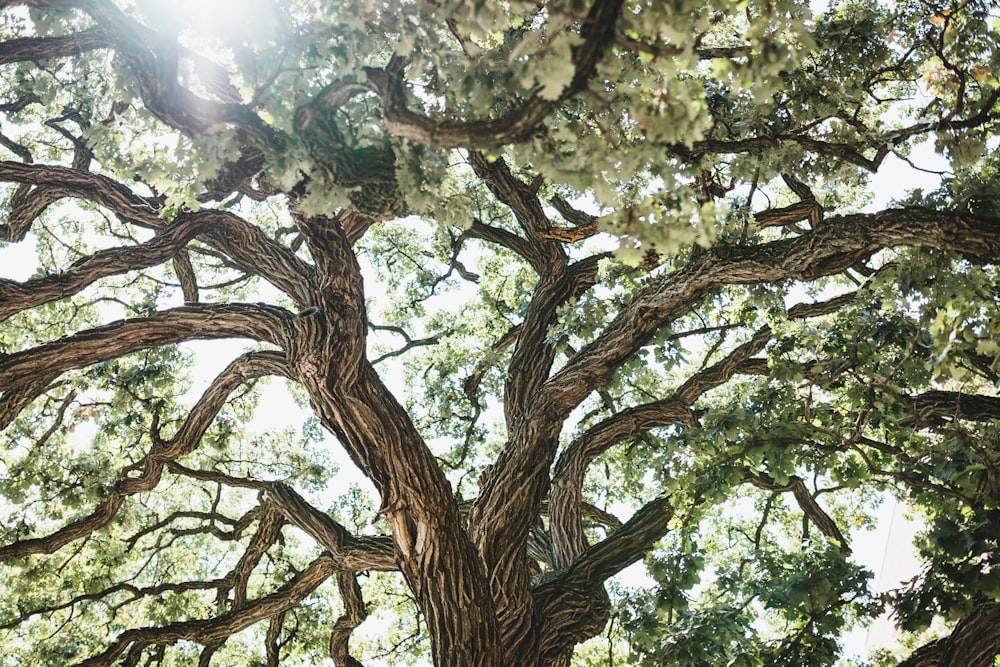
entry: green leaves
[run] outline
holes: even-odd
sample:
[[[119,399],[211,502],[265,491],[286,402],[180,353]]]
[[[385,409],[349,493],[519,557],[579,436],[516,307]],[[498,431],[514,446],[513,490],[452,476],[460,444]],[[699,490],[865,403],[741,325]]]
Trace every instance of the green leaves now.
[[[891,599],[905,636],[938,620],[951,624],[1000,594],[997,395],[1000,369],[996,227],[1000,165],[996,152],[997,23],[988,0],[935,7],[909,0],[882,5],[844,0],[814,15],[811,4],[793,0],[677,0],[617,3],[372,0],[344,3],[291,0],[245,4],[85,3],[71,12],[10,6],[0,10],[0,236],[32,263],[41,283],[0,280],[0,297],[19,311],[0,327],[0,412],[7,446],[0,455],[0,554],[5,554],[0,619],[10,660],[59,666],[99,655],[130,629],[175,628],[146,647],[120,646],[128,664],[247,663],[313,664],[327,656],[330,631],[356,600],[323,577],[353,569],[375,621],[361,625],[349,648],[393,662],[448,661],[456,647],[512,664],[539,662],[516,646],[557,656],[599,631],[576,664],[819,666],[842,662],[844,633],[881,611],[856,543],[893,496],[924,517],[923,569]],[[920,143],[936,146],[949,171],[928,193],[870,185],[867,175],[908,160],[926,171]],[[245,340],[193,349],[193,339],[262,331],[258,371],[291,379],[269,385],[241,366],[219,386],[210,367],[246,350]],[[574,588],[595,558],[642,564],[608,586],[612,609],[606,617],[601,581]],[[301,602],[279,592],[325,550],[334,555]],[[212,212],[189,243],[167,240],[199,207]],[[266,595],[266,614],[239,628],[217,629]],[[504,646],[477,647],[496,627],[509,633]],[[312,507],[280,505],[280,489],[293,490]],[[893,198],[910,208],[854,215]],[[135,319],[115,338],[100,326]],[[363,574],[395,564],[408,574]]]
[[[532,64],[532,73],[535,80],[540,87],[538,94],[542,99],[551,100],[559,99],[563,92],[569,85],[575,75],[576,69],[572,59],[572,48],[582,43],[582,39],[567,32],[561,31],[545,45],[545,50]],[[511,58],[516,57],[513,52]]]

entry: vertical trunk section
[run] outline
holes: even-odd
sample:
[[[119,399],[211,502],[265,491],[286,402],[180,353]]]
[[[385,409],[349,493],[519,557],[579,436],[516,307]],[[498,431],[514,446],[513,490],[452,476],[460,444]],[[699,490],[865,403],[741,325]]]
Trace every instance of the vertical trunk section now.
[[[501,666],[501,646],[494,604],[487,583],[484,566],[464,529],[451,485],[407,414],[378,377],[365,356],[367,325],[361,272],[342,225],[347,212],[335,218],[305,215],[293,208],[293,214],[315,260],[318,278],[311,304],[294,320],[289,356],[322,424],[333,432],[354,461],[375,484],[382,498],[380,513],[385,515],[392,529],[397,561],[425,619],[436,666]]]
[[[329,427],[379,488],[384,513],[392,529],[398,563],[426,621],[435,662],[439,666],[501,666],[500,635],[483,565],[463,528],[451,487],[402,407],[393,398],[367,363],[348,391],[333,393],[328,385],[309,387],[313,405],[325,426]]]

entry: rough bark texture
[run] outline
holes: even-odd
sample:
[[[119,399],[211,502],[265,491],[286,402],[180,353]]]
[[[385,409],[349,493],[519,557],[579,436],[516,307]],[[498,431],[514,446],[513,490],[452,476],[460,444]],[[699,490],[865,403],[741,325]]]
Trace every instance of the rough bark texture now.
[[[344,609],[330,624],[329,654],[337,665],[360,666],[350,650],[351,633],[368,616],[357,575],[371,571],[400,572],[425,624],[434,662],[438,666],[567,665],[576,645],[603,630],[611,612],[605,581],[645,556],[676,523],[709,500],[656,494],[623,523],[586,503],[584,483],[596,460],[614,448],[667,427],[700,429],[699,400],[740,375],[771,376],[763,353],[776,337],[770,327],[733,320],[701,332],[741,332],[725,354],[707,353],[700,370],[622,410],[614,406],[575,437],[568,437],[573,413],[608,386],[637,354],[726,288],[813,281],[853,270],[888,249],[914,248],[961,254],[971,265],[1000,262],[1000,220],[965,209],[939,210],[913,206],[844,215],[826,210],[805,184],[786,174],[783,180],[799,201],[756,211],[756,224],[769,234],[752,242],[723,239],[652,271],[581,350],[558,351],[551,337],[564,308],[593,289],[608,253],[566,249],[599,233],[598,220],[554,194],[548,202],[538,193],[543,179],[527,179],[498,149],[543,138],[550,113],[598,90],[595,73],[613,44],[663,58],[685,51],[637,41],[617,29],[624,2],[595,0],[566,24],[574,33],[570,80],[553,100],[532,93],[520,100],[498,102],[488,118],[456,120],[419,109],[403,57],[360,69],[355,81],[332,83],[298,106],[291,133],[269,124],[228,79],[197,93],[183,85],[177,62],[201,62],[168,35],[140,23],[111,0],[0,2],[44,9],[71,9],[92,26],[67,36],[15,38],[0,42],[0,66],[111,51],[131,71],[138,100],[159,123],[190,138],[205,137],[222,127],[235,132],[238,153],[206,185],[205,204],[230,196],[281,200],[295,226],[273,234],[224,206],[167,210],[164,197],[144,195],[92,165],[83,139],[73,145],[73,166],[38,164],[29,150],[0,135],[20,161],[0,161],[0,182],[11,185],[0,230],[5,241],[20,241],[63,199],[81,202],[145,235],[115,247],[86,252],[60,271],[22,281],[0,279],[0,321],[23,327],[22,316],[78,297],[116,277],[170,265],[186,304],[105,323],[0,353],[0,426],[6,427],[58,388],[63,376],[129,355],[189,341],[236,338],[261,346],[231,362],[167,436],[156,415],[147,435],[151,444],[102,491],[101,501],[53,529],[47,527],[0,546],[0,561],[16,565],[69,549],[104,531],[127,505],[157,491],[167,474],[258,494],[257,506],[230,527],[235,535],[252,529],[230,571],[218,580],[170,584],[171,591],[215,591],[218,603],[205,617],[114,631],[106,645],[78,665],[138,664],[159,647],[194,641],[206,666],[229,638],[262,622],[267,665],[278,665],[290,612],[326,582],[335,580]],[[454,263],[466,238],[503,248],[533,269],[536,278],[523,309],[490,353],[505,361],[502,406],[507,438],[479,480],[478,496],[462,503],[424,436],[369,360],[366,293],[355,245],[371,226],[409,212],[397,176],[401,138],[434,149],[463,149],[471,174],[513,221],[508,227],[476,219],[455,242]],[[185,465],[234,394],[266,375],[286,377],[304,389],[314,414],[377,489],[389,534],[357,535],[294,489],[294,480],[253,479]],[[664,151],[687,165],[789,145],[817,156],[874,171],[891,151],[887,138],[858,146],[822,140],[789,123],[789,129],[750,139],[707,138]],[[900,667],[988,667],[1000,652],[1000,604],[984,601],[945,638],[918,651]],[[903,427],[938,428],[1000,419],[1000,397],[939,390],[907,394],[882,383],[880,397],[903,406]],[[791,497],[808,522],[850,554],[848,540],[805,479],[795,474],[780,481],[762,468],[742,467],[738,483]],[[195,266],[206,256],[243,275],[260,277],[281,293],[283,305],[212,302]],[[275,576],[270,592],[254,596],[251,581],[290,526],[305,533],[317,549],[304,569]],[[344,136],[335,114],[364,95],[374,96],[385,141],[353,145]],[[300,146],[316,169],[283,190],[268,182],[267,162],[287,146]],[[856,293],[768,314],[789,321],[829,315],[856,302]],[[347,191],[343,207],[317,214],[305,193],[326,187]],[[997,122],[992,106],[948,120],[949,129],[970,129]],[[913,463],[918,457],[859,436],[837,444],[845,450],[865,446]],[[25,612],[13,624],[93,598],[81,596]],[[698,59],[743,57],[743,48],[696,48]],[[943,124],[919,122],[897,134],[907,139],[936,131]],[[464,385],[479,417],[480,368]],[[983,457],[992,477],[977,490],[976,503],[996,484],[996,461]],[[874,473],[916,486],[918,482],[867,460]],[[14,114],[39,102],[28,94],[0,109]],[[104,591],[152,597],[167,590],[123,587]],[[827,390],[833,381],[809,369],[802,377]],[[596,541],[585,525],[595,519],[611,529]],[[400,328],[410,347],[438,342],[435,336],[416,339]],[[553,208],[570,226],[553,224]]]
[[[991,667],[1000,651],[1000,604],[993,602],[984,602],[977,605],[970,614],[956,625],[950,635],[922,647],[913,653],[900,667]]]

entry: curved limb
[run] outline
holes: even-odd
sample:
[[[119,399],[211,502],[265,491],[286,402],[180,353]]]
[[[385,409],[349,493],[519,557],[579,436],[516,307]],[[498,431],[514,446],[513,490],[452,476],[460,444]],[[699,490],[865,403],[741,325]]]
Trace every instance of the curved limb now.
[[[163,441],[154,433],[154,445],[137,467],[129,465],[129,469],[138,468],[143,471],[136,477],[125,471],[110,489],[106,498],[87,516],[43,537],[28,538],[0,547],[0,563],[38,553],[52,553],[73,541],[82,538],[107,525],[114,517],[127,497],[152,490],[160,481],[163,469],[167,463],[194,450],[232,391],[249,380],[272,374],[285,375],[287,371],[282,356],[275,353],[248,353],[237,359],[217,377],[189,414],[184,424],[170,440]]]
[[[498,118],[486,120],[438,121],[408,108],[403,79],[406,61],[395,56],[385,68],[372,68],[367,71],[368,86],[381,97],[383,121],[390,133],[438,148],[489,149],[529,140],[547,115],[561,103],[585,89],[607,48],[615,37],[615,27],[623,5],[622,0],[593,0],[580,29],[581,44],[573,51],[574,74],[568,85],[551,101],[534,94]]]
[[[141,651],[150,646],[158,644],[171,644],[184,640],[206,645],[212,645],[256,623],[273,617],[294,607],[337,571],[337,564],[329,555],[322,555],[310,563],[303,571],[296,574],[286,583],[270,594],[249,601],[218,617],[178,622],[158,627],[136,628],[122,632],[104,652],[77,663],[75,667],[103,667],[115,664],[121,656],[127,652]]]

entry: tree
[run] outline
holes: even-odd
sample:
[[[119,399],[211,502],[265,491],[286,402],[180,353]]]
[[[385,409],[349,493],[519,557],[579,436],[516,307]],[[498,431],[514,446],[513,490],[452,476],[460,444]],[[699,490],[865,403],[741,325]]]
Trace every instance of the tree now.
[[[402,663],[430,653],[436,665],[833,665],[844,630],[892,607],[913,655],[872,658],[877,664],[989,666],[1000,653],[1000,345],[998,341],[1000,18],[989,0],[840,2],[816,14],[796,0],[547,0],[163,3],[146,0],[3,0],[0,4],[0,137],[4,257],[37,255],[32,275],[0,279],[0,358],[2,630],[7,664],[74,665],[360,665],[358,657]],[[870,573],[851,556],[851,532],[873,523],[879,501],[896,496],[922,515],[924,572],[884,600],[871,592]],[[868,178],[930,143],[949,165],[938,188],[887,202]],[[260,426],[273,387],[284,387],[310,415],[294,427]],[[378,494],[347,484],[327,448],[341,448]],[[197,365],[224,353],[229,363],[201,391]],[[353,633],[371,611],[396,624],[376,637]],[[642,581],[614,576],[642,561]],[[232,340],[199,353],[192,341]]]

